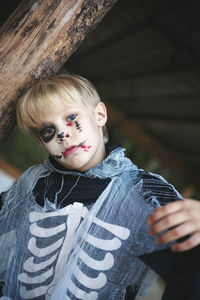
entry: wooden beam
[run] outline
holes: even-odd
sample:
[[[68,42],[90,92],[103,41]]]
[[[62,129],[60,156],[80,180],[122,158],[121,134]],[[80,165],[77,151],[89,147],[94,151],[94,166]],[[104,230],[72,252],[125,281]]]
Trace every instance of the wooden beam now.
[[[6,22],[0,29],[0,142],[3,141],[15,124],[15,105],[19,99],[33,82],[45,78],[58,71],[68,58],[76,49],[80,44],[88,33],[92,31],[117,0],[23,0],[18,7]]]
[[[0,170],[4,171],[6,173],[15,179],[18,179],[16,178],[20,177],[21,173],[20,171],[6,162],[0,159]]]

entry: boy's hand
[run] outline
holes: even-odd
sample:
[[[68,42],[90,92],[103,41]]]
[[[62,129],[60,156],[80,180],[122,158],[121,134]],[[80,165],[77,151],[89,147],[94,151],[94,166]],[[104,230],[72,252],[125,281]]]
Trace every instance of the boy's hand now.
[[[162,207],[157,207],[154,212],[147,220],[147,224],[150,225],[150,229],[149,233],[153,236],[159,234],[165,230],[170,230],[156,237],[156,242],[161,245],[170,242],[175,241],[181,238],[186,237],[186,239],[182,242],[176,243],[171,246],[172,251],[183,251],[188,250],[200,244],[200,201],[189,199],[184,199],[166,205]],[[190,235],[187,237],[185,236]]]

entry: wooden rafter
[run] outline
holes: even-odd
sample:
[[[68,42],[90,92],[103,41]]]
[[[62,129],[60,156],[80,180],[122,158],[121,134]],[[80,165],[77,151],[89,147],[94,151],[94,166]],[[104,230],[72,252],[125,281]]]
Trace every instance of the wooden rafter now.
[[[167,150],[158,142],[154,140],[145,132],[133,121],[129,119],[123,119],[119,111],[111,105],[107,104],[109,117],[109,123],[110,125],[114,124],[118,122],[118,126],[121,132],[126,136],[134,140],[139,146],[158,159],[166,166],[180,176],[182,179],[187,180],[187,184],[194,186],[198,181],[191,176],[191,171],[187,169],[175,155],[168,150]]]
[[[0,170],[1,170],[12,177],[12,178],[17,179],[21,174],[21,172],[17,169],[6,162],[0,159]]]
[[[85,51],[81,52],[82,53],[75,56],[75,57],[77,61],[84,59],[94,53],[102,51],[104,48],[116,43],[117,43],[122,40],[127,38],[128,36],[132,35],[136,32],[143,30],[148,25],[150,20],[159,18],[165,15],[175,8],[178,4],[173,2],[169,3],[166,7],[162,7],[154,12],[151,17],[151,19],[149,15],[143,19],[139,22],[116,34],[102,41]],[[141,4],[142,6],[142,1]]]

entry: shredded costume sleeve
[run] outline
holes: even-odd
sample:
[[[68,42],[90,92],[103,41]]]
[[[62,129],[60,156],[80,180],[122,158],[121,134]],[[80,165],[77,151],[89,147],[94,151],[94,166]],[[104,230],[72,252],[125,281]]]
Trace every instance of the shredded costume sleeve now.
[[[199,299],[200,295],[200,288],[199,284],[200,274],[200,265],[199,261],[200,253],[200,245],[192,250],[180,253],[173,252],[169,247],[165,249],[161,250],[157,250],[153,252],[140,256],[140,259],[153,269],[157,274],[165,280],[166,284],[166,288],[163,295],[162,300],[195,300]],[[180,197],[172,186],[163,181],[158,177],[149,173],[143,172],[142,171],[141,176],[143,179],[143,190],[147,192],[146,198],[147,202],[153,200],[156,204],[158,200],[160,205],[164,205],[168,203],[179,199]]]

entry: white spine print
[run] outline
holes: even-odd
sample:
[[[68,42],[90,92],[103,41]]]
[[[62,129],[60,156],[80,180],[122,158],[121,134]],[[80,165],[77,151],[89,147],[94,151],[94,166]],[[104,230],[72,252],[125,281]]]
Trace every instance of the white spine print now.
[[[30,231],[33,236],[30,239],[28,243],[28,248],[32,255],[25,262],[23,266],[24,272],[18,275],[18,280],[25,284],[41,284],[39,287],[30,289],[23,286],[20,289],[20,294],[23,299],[33,299],[45,295],[45,299],[52,299],[50,295],[53,295],[55,286],[62,277],[63,260],[66,262],[66,253],[67,253],[76,231],[81,221],[81,218],[85,218],[88,214],[88,210],[80,203],[75,203],[57,211],[46,213],[31,212],[29,216],[31,224],[30,227]],[[91,220],[95,224],[106,230],[114,235],[113,239],[106,240],[95,237],[87,232],[85,241],[96,248],[103,250],[105,253],[102,260],[97,260],[91,257],[81,248],[78,254],[78,258],[88,267],[98,272],[97,276],[92,278],[87,275],[76,265],[73,270],[73,274],[77,281],[88,289],[92,289],[88,294],[74,283],[71,278],[64,295],[59,295],[63,300],[71,298],[66,294],[68,289],[76,298],[81,299],[94,300],[98,298],[98,290],[105,286],[107,279],[105,271],[110,269],[114,264],[114,256],[108,251],[113,251],[119,249],[121,245],[121,240],[126,240],[129,236],[130,233],[128,229],[120,226],[107,223],[95,217]],[[43,228],[36,223],[47,218],[61,217],[66,216],[66,222],[51,228]],[[65,232],[65,237],[60,238],[47,247],[41,248],[37,246],[37,238],[44,239],[57,236],[61,232]],[[37,263],[33,260],[36,258],[43,258],[43,262]],[[45,280],[53,278],[49,285],[45,285]],[[54,269],[51,265],[57,260],[55,268]],[[30,277],[26,272],[32,273]],[[40,275],[35,273],[39,271]]]

